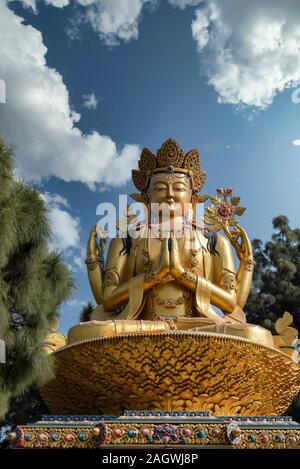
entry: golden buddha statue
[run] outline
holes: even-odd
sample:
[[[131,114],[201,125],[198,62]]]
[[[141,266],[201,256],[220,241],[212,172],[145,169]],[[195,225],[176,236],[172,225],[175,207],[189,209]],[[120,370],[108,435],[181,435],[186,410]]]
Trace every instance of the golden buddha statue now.
[[[238,212],[232,205],[238,205],[239,198],[231,198],[232,206],[227,200],[232,190],[217,190],[225,197],[210,197],[218,210],[209,209],[205,219],[207,223],[205,227],[194,219],[196,204],[205,201],[209,196],[198,195],[206,179],[206,172],[202,169],[198,151],[193,149],[186,154],[173,139],[168,139],[154,156],[146,147],[142,152],[138,163],[139,169],[132,171],[133,181],[140,193],[131,195],[133,199],[143,203],[147,210],[147,221],[136,226],[136,236],[116,237],[110,243],[105,267],[102,262],[103,240],[98,243],[96,225],[91,231],[87,248],[87,265],[90,284],[97,304],[90,321],[73,327],[68,333],[68,342],[72,343],[92,337],[115,335],[121,333],[175,329],[193,329],[227,333],[254,339],[263,344],[273,346],[273,340],[270,332],[258,326],[247,325],[243,309],[250,290],[254,265],[251,243],[245,231],[232,216],[233,211]],[[234,250],[239,260],[239,268],[235,269]],[[219,233],[222,228],[225,236]],[[189,207],[188,215],[185,207]]]
[[[295,348],[298,336],[297,331],[292,327],[293,317],[287,312],[275,323],[276,335],[257,325],[247,324],[243,309],[250,290],[254,265],[251,243],[245,231],[235,217],[243,214],[244,208],[239,206],[239,197],[233,196],[233,189],[217,189],[217,195],[208,196],[199,193],[207,176],[201,166],[198,150],[193,150],[185,154],[175,141],[170,139],[165,142],[155,156],[147,148],[142,151],[137,170],[133,170],[133,181],[140,193],[132,194],[133,199],[143,204],[145,215],[142,221],[127,211],[127,223],[118,222],[119,236],[112,237],[104,263],[103,255],[107,240],[98,225],[91,230],[87,248],[87,266],[90,285],[97,304],[89,321],[73,326],[66,337],[51,330],[46,350],[55,357],[55,377],[40,390],[48,406],[56,415],[80,413],[87,415],[98,414],[121,415],[125,409],[172,410],[205,410],[217,415],[281,415],[299,390],[300,380],[299,354]],[[212,203],[199,218],[197,208],[208,198]],[[239,262],[237,270],[235,264],[235,255]]]

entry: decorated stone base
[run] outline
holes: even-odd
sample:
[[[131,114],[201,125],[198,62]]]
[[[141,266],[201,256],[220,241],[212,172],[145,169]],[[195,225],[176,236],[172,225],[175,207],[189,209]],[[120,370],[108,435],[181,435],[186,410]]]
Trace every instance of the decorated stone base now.
[[[300,448],[300,425],[288,417],[216,417],[207,412],[171,412],[127,411],[121,417],[109,416],[43,416],[42,420],[35,423],[17,427],[16,432],[10,435],[12,447],[23,448],[89,448],[176,447],[191,447],[198,448],[221,447],[247,449],[291,449]]]

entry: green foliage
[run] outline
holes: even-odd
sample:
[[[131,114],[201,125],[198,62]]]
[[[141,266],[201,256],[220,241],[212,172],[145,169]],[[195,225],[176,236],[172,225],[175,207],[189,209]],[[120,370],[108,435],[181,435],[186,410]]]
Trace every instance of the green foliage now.
[[[25,392],[29,385],[43,383],[52,376],[52,358],[45,353],[43,345],[49,331],[58,320],[60,305],[69,298],[74,285],[68,269],[63,263],[59,254],[48,250],[48,242],[51,236],[46,207],[38,192],[22,183],[15,180],[13,176],[13,167],[12,150],[0,138],[0,299],[0,338],[6,342],[6,364],[0,364],[0,417],[8,411],[10,399]]]
[[[89,302],[85,305],[84,305],[81,311],[80,316],[80,322],[85,322],[90,321],[90,317],[94,309],[93,303]]]
[[[272,235],[272,239],[264,244],[259,240],[255,239],[252,243],[254,252],[255,266],[253,281],[253,285],[245,309],[248,322],[259,324],[269,329],[274,333],[274,326],[277,319],[283,315],[284,311],[290,312],[294,319],[294,325],[300,332],[300,229],[297,228],[293,229],[289,226],[289,219],[285,216],[281,215],[273,219],[273,228],[277,231]]]
[[[273,227],[276,231],[272,236],[271,240],[263,244],[261,240],[256,239],[252,241],[255,263],[256,263],[254,272],[253,285],[245,309],[248,322],[258,324],[270,330],[275,335],[275,322],[286,310],[293,315],[293,326],[300,330],[300,229],[297,228],[293,229],[289,226],[289,219],[285,216],[281,215],[273,219]],[[294,420],[300,422],[300,393],[292,405],[287,409],[286,414],[292,416]]]
[[[7,437],[8,433],[15,428],[16,422],[20,425],[24,425],[30,422],[35,422],[41,419],[41,415],[46,415],[51,413],[44,403],[36,386],[31,386],[27,391],[11,399],[10,408],[6,416],[4,425],[0,429],[0,448],[3,449],[8,447],[9,442]]]

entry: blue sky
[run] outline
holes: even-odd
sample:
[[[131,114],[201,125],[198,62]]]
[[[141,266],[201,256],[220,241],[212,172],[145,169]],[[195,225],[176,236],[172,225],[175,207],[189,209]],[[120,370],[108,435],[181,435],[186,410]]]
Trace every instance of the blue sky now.
[[[195,147],[199,148],[203,165],[208,174],[203,192],[213,194],[217,187],[233,187],[247,209],[242,221],[251,238],[269,239],[272,231],[272,218],[279,214],[288,215],[292,226],[299,226],[299,200],[300,148],[292,143],[300,137],[300,105],[292,100],[300,75],[299,29],[300,5],[293,1],[235,2],[231,0],[168,0],[159,2],[139,0],[71,0],[23,0],[8,2],[4,0],[0,14],[0,78],[6,81],[6,103],[0,103],[0,134],[17,145],[16,156],[17,174],[44,193],[49,206],[54,234],[53,244],[60,249],[73,271],[78,287],[73,300],[62,308],[61,330],[65,332],[77,321],[82,304],[92,299],[83,263],[84,251],[90,228],[97,222],[96,207],[102,201],[115,202],[119,193],[135,192],[130,180],[130,169],[135,166],[140,149],[147,145],[154,153],[167,137],[173,137],[187,151]],[[84,95],[95,95],[94,110],[84,106]],[[18,24],[17,17],[25,18]]]

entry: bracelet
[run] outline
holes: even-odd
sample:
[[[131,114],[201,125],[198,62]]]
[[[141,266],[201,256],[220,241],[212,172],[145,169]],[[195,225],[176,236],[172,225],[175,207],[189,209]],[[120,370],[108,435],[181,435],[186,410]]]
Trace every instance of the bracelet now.
[[[178,277],[178,280],[186,280],[196,282],[197,280],[197,275],[194,273],[185,269],[183,273]]]
[[[225,272],[221,281],[221,286],[225,288],[227,290],[232,290],[236,292],[236,277],[233,273],[229,272]]]
[[[98,257],[91,259],[86,259],[85,261],[86,266],[87,264],[88,270],[94,270],[101,262],[99,257]]]
[[[104,282],[104,287],[115,286],[119,285],[120,281],[119,275],[116,269],[114,268],[105,270],[103,284]]]
[[[253,258],[251,257],[243,257],[240,262],[245,269],[246,270],[250,272],[253,272],[255,264]]]
[[[154,273],[156,272],[146,272],[144,276],[145,283],[146,282],[160,283],[161,282],[161,278]]]

